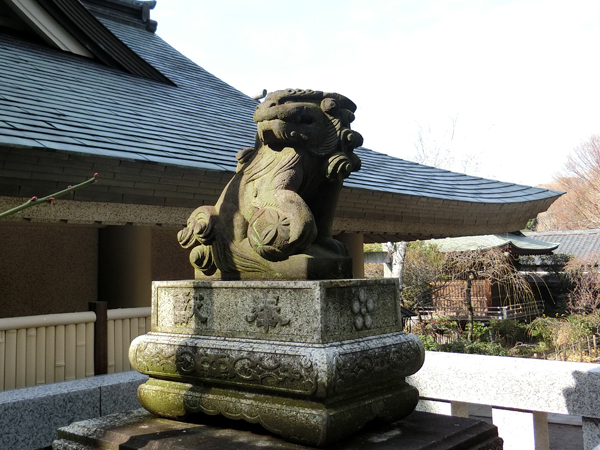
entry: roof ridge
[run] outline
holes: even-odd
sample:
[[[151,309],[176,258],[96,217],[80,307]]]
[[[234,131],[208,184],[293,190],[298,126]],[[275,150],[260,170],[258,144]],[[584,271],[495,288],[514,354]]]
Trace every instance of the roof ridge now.
[[[150,19],[150,12],[156,5],[156,0],[145,1],[129,0],[80,0],[96,17],[101,17],[135,27],[144,29],[153,33],[157,30],[157,22]]]

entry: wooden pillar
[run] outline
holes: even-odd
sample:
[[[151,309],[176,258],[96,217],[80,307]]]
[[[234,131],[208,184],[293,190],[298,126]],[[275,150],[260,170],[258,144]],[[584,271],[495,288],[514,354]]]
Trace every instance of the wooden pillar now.
[[[108,226],[100,230],[99,241],[99,300],[106,301],[110,309],[150,306],[151,300],[152,265],[152,229],[148,227],[126,225],[124,226]]]
[[[364,278],[364,242],[362,233],[342,233],[334,237],[346,245],[353,261],[353,278]]]
[[[107,374],[108,364],[108,343],[107,320],[107,303],[103,301],[96,301],[92,302],[89,302],[89,310],[96,314],[96,320],[94,326],[94,375]]]

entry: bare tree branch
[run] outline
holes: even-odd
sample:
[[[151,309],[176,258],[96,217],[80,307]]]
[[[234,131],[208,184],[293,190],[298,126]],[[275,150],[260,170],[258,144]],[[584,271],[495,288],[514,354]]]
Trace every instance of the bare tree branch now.
[[[15,214],[23,210],[42,203],[53,203],[55,199],[64,196],[84,187],[90,184],[95,183],[99,175],[96,172],[93,177],[81,183],[74,186],[69,186],[68,188],[47,196],[41,198],[33,197],[21,205],[1,213],[0,214],[0,218],[4,218]]]
[[[456,129],[458,121],[458,115],[449,118],[451,123],[450,128],[441,135],[434,133],[430,125],[424,126],[418,125],[417,138],[414,144],[416,153],[413,157],[415,162],[426,165],[447,170],[453,170],[473,174],[479,170],[479,155],[472,153],[463,155],[460,160],[456,158]]]
[[[590,139],[574,149],[573,153],[569,156],[562,174],[552,182],[543,186],[550,189],[566,191],[566,194],[553,203],[547,212],[538,215],[538,222],[536,230],[540,231],[549,230],[561,230],[595,228],[600,228],[600,135],[592,135]]]

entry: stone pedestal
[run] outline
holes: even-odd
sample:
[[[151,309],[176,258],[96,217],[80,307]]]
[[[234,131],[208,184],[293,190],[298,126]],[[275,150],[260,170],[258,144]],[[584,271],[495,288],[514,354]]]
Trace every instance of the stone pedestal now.
[[[297,281],[186,281],[153,283],[152,332],[134,340],[129,351],[132,367],[152,378],[137,391],[140,402],[146,409],[162,417],[181,419],[195,413],[223,416],[255,423],[291,441],[320,446],[345,438],[377,417],[391,423],[411,413],[418,402],[418,391],[404,382],[405,377],[416,372],[423,364],[424,350],[418,338],[402,332],[396,280],[388,279],[358,280]]]
[[[57,440],[53,443],[53,450],[136,450],[140,449],[183,450],[308,450],[312,448],[282,440],[266,432],[256,425],[227,421],[219,417],[211,417],[201,421],[184,423],[156,417],[140,408],[130,412],[74,423],[58,430]],[[497,430],[494,425],[472,419],[445,416],[413,411],[407,418],[387,425],[375,424],[340,442],[326,448],[340,450],[502,450],[502,439],[498,437]]]

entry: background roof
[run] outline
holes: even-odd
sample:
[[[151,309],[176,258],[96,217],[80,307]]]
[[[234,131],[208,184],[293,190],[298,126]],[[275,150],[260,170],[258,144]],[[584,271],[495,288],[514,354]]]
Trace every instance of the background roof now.
[[[559,243],[559,245],[555,253],[560,253],[578,257],[582,257],[594,253],[600,252],[600,229],[587,229],[583,230],[571,230],[551,231],[529,232],[523,233],[527,236],[541,241]]]
[[[551,253],[560,244],[543,241],[532,237],[524,236],[520,233],[508,233],[497,235],[486,235],[448,238],[442,239],[432,239],[425,242],[436,244],[441,252],[458,252],[465,251],[486,250],[494,248],[506,248],[511,250],[516,254],[540,254]]]

